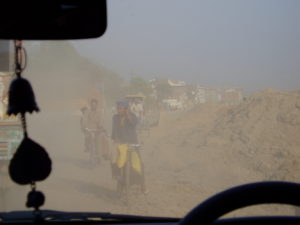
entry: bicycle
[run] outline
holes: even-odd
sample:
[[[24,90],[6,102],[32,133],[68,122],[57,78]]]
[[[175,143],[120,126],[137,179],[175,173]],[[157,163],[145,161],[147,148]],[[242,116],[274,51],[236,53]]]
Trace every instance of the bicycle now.
[[[85,129],[88,133],[88,147],[89,157],[89,161],[93,166],[98,164],[100,163],[100,159],[99,155],[98,150],[97,135],[98,137],[101,130],[99,129],[95,129],[85,128]]]
[[[144,174],[142,161],[139,152],[141,146],[138,144],[124,144],[118,146],[119,152],[119,156],[117,161],[117,165],[120,170],[120,175],[117,180],[117,189],[118,191],[127,203],[128,203],[129,197],[129,193],[130,187],[134,184],[142,185],[141,186],[141,190],[144,189]]]

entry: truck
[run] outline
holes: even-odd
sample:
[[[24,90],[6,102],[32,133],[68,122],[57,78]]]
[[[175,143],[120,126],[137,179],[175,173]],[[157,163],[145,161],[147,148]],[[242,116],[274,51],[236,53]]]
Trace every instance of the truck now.
[[[21,141],[23,137],[22,127],[20,118],[17,116],[8,116],[6,113],[8,105],[8,92],[10,83],[14,76],[13,74],[2,72],[0,72],[0,172],[2,172],[3,167],[8,165],[9,162],[15,152]]]
[[[183,107],[183,103],[180,100],[176,99],[166,99],[162,100],[163,105],[166,110],[174,111],[177,110],[181,110],[185,107]]]

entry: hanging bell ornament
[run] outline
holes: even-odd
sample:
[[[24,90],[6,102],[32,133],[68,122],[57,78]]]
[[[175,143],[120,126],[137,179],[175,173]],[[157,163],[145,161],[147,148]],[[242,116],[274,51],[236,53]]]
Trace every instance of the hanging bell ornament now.
[[[35,98],[33,90],[29,81],[21,77],[18,77],[12,81],[10,85],[9,94],[9,98],[7,114],[10,115],[16,115],[19,113],[24,114],[27,112],[31,113],[34,111],[38,112],[40,110],[39,109],[35,100]]]
[[[16,152],[10,162],[9,167],[9,173],[12,180],[21,185],[30,184],[37,181],[41,181],[47,178],[51,171],[52,167],[52,163],[50,158],[48,154],[43,147],[26,136],[22,141],[20,145],[17,149]]]

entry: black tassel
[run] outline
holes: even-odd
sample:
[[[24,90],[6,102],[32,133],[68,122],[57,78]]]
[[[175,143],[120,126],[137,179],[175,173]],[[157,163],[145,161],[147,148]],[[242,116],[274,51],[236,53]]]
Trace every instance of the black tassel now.
[[[18,77],[12,81],[9,91],[9,100],[7,114],[10,115],[16,115],[19,113],[24,114],[27,112],[31,113],[34,111],[38,112],[40,110],[39,109],[35,100],[35,96],[33,90],[29,81],[21,77]]]
[[[44,148],[29,138],[25,137],[22,141],[15,154],[10,162],[9,169],[9,173],[12,180],[19,184],[30,184],[37,181],[41,181],[47,178],[51,172],[52,166],[52,162]]]
[[[26,205],[28,208],[32,207],[36,209],[37,210],[43,205],[45,201],[45,197],[43,193],[39,191],[33,190],[32,191],[28,193]]]

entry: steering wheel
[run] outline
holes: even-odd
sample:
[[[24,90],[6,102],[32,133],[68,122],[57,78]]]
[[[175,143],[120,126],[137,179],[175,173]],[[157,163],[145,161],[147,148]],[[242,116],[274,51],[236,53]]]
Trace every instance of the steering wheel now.
[[[239,186],[232,188],[215,195],[197,206],[182,219],[179,224],[182,225],[189,225],[196,224],[207,225],[211,224],[223,215],[236,209],[239,209],[244,207],[258,204],[271,203],[289,204],[297,206],[300,206],[300,184],[287,182],[272,181],[274,182],[264,182],[252,183]]]

